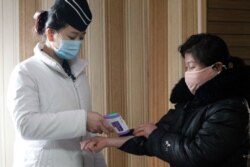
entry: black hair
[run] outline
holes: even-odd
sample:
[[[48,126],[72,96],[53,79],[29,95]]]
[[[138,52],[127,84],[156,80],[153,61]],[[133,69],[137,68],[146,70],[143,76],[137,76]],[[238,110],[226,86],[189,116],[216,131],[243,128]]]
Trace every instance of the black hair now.
[[[209,66],[217,62],[221,62],[228,67],[231,57],[227,46],[224,40],[216,35],[202,33],[200,34],[196,34],[189,37],[178,49],[182,56],[183,58],[185,55],[185,53],[191,53],[198,61],[206,66]]]
[[[91,23],[92,18],[92,14],[88,4],[86,0],[55,0],[55,2],[52,6],[49,11],[43,11],[37,12],[34,16],[35,20],[36,20],[34,28],[36,33],[39,35],[44,35],[45,33],[46,28],[51,28],[55,30],[55,31],[59,31],[60,29],[64,28],[68,25],[72,26],[73,27],[79,31],[85,31],[90,23]]]
[[[60,19],[57,13],[57,10],[56,10],[52,8],[51,10],[47,11],[41,11],[37,12],[34,16],[35,22],[35,27],[34,25],[35,32],[39,35],[44,35],[45,33],[46,28],[51,28],[57,31],[58,31],[63,28],[67,26],[68,25],[61,17]]]

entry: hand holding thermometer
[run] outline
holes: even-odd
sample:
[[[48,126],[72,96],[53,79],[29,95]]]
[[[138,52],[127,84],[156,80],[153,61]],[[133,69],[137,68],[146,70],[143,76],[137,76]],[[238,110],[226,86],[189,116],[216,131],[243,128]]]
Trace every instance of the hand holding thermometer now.
[[[119,136],[123,136],[132,135],[132,133],[130,133],[134,130],[129,129],[126,123],[123,119],[119,113],[112,113],[110,114],[104,115],[104,117],[113,128],[114,126],[114,128],[116,132]]]

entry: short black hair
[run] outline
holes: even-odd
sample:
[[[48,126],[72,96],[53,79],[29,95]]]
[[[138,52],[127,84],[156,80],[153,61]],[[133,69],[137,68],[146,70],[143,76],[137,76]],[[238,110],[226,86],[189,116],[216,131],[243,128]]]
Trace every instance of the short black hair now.
[[[185,53],[191,53],[198,61],[206,66],[209,66],[217,62],[221,62],[225,65],[228,66],[231,57],[229,51],[228,47],[224,40],[218,36],[210,34],[204,33],[199,33],[201,34],[196,34],[189,37],[178,49],[184,59]]]

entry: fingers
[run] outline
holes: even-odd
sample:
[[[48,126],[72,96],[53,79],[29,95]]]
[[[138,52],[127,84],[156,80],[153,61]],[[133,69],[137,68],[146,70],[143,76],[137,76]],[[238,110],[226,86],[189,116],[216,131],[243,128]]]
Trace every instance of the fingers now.
[[[80,146],[82,151],[95,152],[93,153],[99,152],[107,146],[106,138],[105,137],[97,136],[90,139],[86,140],[80,142]]]
[[[133,134],[136,136],[146,136],[146,135],[145,131],[141,131]]]
[[[94,129],[92,131],[93,133],[97,133],[101,134],[103,133],[108,134],[113,132],[114,131],[113,128],[114,127],[112,127],[108,124],[106,120],[101,118],[96,124],[96,128],[95,126]]]
[[[97,141],[89,139],[90,140],[81,141],[80,144],[81,150],[92,152],[93,152],[93,149],[97,143]]]
[[[113,127],[111,127],[107,121],[103,118],[101,122],[102,124],[101,128],[104,133],[108,134],[113,132],[114,131]]]
[[[87,119],[87,130],[93,133],[100,133],[100,134],[104,133],[108,134],[114,131],[113,130],[113,129],[103,117],[101,114],[94,112],[88,112]]]
[[[136,136],[145,136],[146,132],[145,133],[145,128],[144,127],[140,127],[136,129],[135,129],[133,134]]]
[[[156,129],[156,128],[155,124],[151,123],[147,123],[149,124],[143,124],[138,126],[134,131],[134,135],[137,136],[143,136],[147,138],[148,138],[150,134],[151,134],[154,129]]]
[[[95,145],[96,147],[97,142],[95,141],[90,141],[92,142],[88,142],[85,146],[84,149],[90,152],[95,152],[94,149]]]
[[[85,150],[85,149],[89,142],[91,142],[91,140],[84,140],[86,141],[82,141],[81,140],[80,145],[81,150]]]
[[[142,124],[140,125],[136,128],[134,130],[134,134],[137,134],[144,131],[146,127],[146,124]]]

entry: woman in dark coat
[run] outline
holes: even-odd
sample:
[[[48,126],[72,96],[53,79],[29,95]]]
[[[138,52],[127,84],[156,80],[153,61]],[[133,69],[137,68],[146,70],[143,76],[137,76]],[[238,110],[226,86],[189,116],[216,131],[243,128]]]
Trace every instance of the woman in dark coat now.
[[[179,50],[184,60],[186,67],[186,71],[184,77],[174,87],[171,94],[170,101],[175,104],[175,108],[172,109],[155,124],[144,124],[134,129],[134,136],[108,138],[102,137],[97,137],[81,143],[82,149],[96,152],[106,147],[116,147],[123,151],[138,155],[142,155],[155,156],[169,163],[171,167],[246,167],[249,147],[248,128],[249,119],[248,108],[248,104],[250,101],[250,71],[239,58],[232,58],[229,53],[228,48],[224,41],[220,38],[216,36],[208,34],[197,34],[190,37],[185,43],[180,46]],[[237,61],[237,65],[232,63]]]

